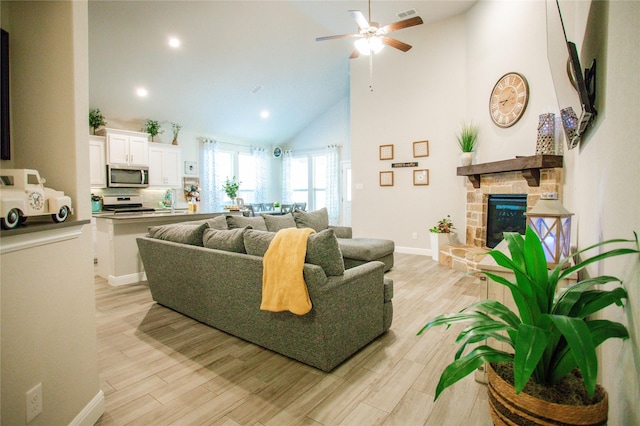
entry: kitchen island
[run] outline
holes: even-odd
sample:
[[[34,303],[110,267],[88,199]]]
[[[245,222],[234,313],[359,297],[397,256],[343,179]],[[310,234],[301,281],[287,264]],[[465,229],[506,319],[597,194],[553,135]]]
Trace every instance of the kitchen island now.
[[[117,286],[135,283],[146,280],[146,276],[143,265],[138,252],[136,238],[147,234],[148,227],[167,224],[206,219],[221,215],[234,214],[240,214],[236,212],[190,213],[185,210],[178,210],[172,211],[167,209],[148,213],[121,214],[105,213],[93,214],[96,221],[96,246],[97,272],[100,277],[107,279],[110,285]]]

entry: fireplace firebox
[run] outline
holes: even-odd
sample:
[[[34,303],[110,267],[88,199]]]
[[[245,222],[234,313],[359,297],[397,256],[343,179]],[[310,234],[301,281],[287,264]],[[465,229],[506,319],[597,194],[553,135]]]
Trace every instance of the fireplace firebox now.
[[[503,232],[517,232],[524,235],[526,228],[526,217],[524,214],[527,209],[527,194],[500,194],[498,195],[489,195],[488,202],[486,243],[487,247],[493,248],[503,240]]]

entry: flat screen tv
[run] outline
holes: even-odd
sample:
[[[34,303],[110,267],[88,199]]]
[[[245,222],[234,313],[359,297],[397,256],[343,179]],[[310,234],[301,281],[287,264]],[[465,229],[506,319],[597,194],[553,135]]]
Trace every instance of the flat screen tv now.
[[[549,64],[555,89],[563,127],[569,149],[575,148],[579,143],[596,116],[597,112],[594,106],[595,98],[595,86],[596,62],[594,58],[590,68],[585,69],[583,73],[576,44],[568,40],[558,0],[547,0],[546,4],[547,14],[547,51]]]
[[[0,105],[0,159],[5,160],[10,160],[10,126],[9,103],[9,34],[4,30],[0,28]]]

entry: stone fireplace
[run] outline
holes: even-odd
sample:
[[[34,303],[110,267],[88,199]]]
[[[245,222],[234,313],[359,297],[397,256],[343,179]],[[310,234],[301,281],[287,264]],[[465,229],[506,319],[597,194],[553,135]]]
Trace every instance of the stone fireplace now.
[[[562,199],[562,172],[563,160],[562,156],[548,155],[538,155],[530,157],[519,157],[514,159],[468,166],[458,167],[456,175],[468,177],[466,193],[466,226],[465,245],[453,245],[443,247],[439,254],[439,263],[464,272],[471,272],[478,271],[488,249],[487,244],[487,226],[490,195],[499,195],[509,199],[509,195],[520,195],[526,199],[526,211],[531,210],[544,193],[557,193],[560,200]],[[522,210],[517,214],[523,214]]]
[[[490,171],[486,173],[474,174],[473,180],[470,175],[462,174],[470,177],[467,187],[466,220],[466,245],[486,248],[487,234],[488,200],[490,195],[505,194],[526,194],[527,211],[534,207],[543,193],[557,193],[560,200],[562,200],[562,157],[560,157],[560,167],[547,168],[537,167],[534,180],[530,178],[530,169],[503,171]],[[538,156],[526,158],[547,157],[559,157],[557,156]],[[460,169],[472,168],[477,166],[468,166]],[[530,186],[533,182],[537,186]]]

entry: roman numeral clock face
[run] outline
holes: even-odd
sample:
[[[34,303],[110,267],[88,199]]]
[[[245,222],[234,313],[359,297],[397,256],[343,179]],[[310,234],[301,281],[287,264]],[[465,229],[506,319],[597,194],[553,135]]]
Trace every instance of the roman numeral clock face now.
[[[525,111],[529,98],[529,89],[527,81],[524,76],[518,73],[512,72],[506,74],[499,79],[492,90],[489,102],[489,113],[494,123],[500,127],[506,128],[512,126],[521,118]]]

